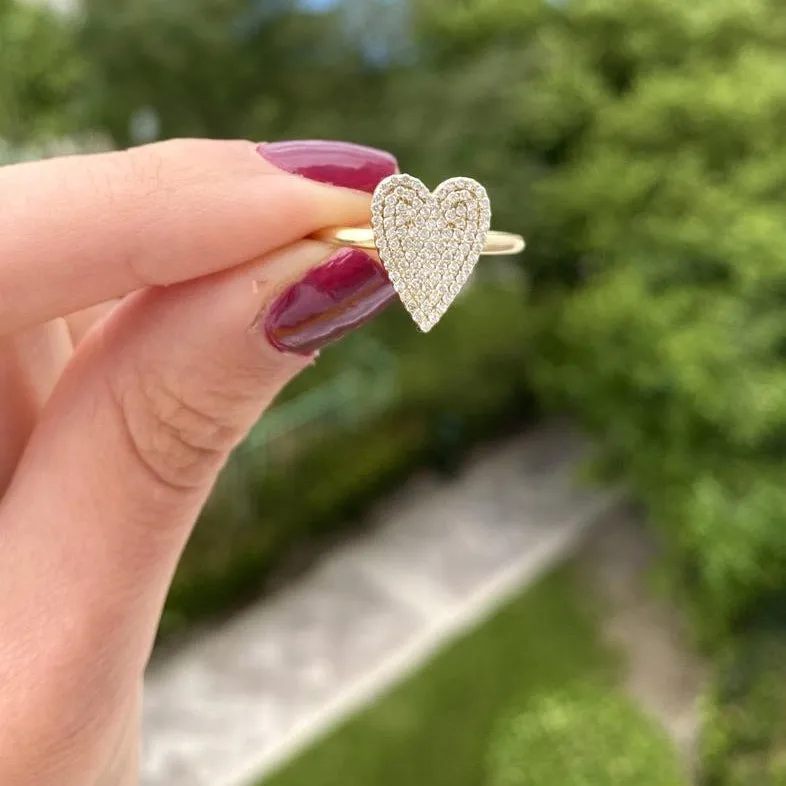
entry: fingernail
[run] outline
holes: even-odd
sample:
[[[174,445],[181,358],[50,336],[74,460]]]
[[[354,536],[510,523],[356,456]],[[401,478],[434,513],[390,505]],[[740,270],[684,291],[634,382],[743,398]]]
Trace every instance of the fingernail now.
[[[270,343],[281,351],[300,354],[309,354],[340,338],[373,318],[393,300],[395,292],[382,266],[361,250],[343,247],[325,262],[310,270],[304,278],[279,295],[268,309],[263,319],[264,330]]]
[[[295,140],[260,144],[257,149],[264,158],[281,169],[320,182],[372,193],[382,179],[399,171],[395,157],[385,151],[370,147],[340,141],[318,140]]]

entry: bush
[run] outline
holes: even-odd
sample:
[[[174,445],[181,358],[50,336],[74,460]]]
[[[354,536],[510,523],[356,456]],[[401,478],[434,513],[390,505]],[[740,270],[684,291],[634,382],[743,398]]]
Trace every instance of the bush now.
[[[547,400],[565,404],[582,417],[606,448],[606,468],[625,479],[669,536],[672,576],[695,602],[705,632],[724,634],[756,613],[757,604],[786,585],[786,484],[786,315],[786,140],[781,132],[786,113],[786,18],[776,0],[742,3],[713,0],[587,0],[565,4],[541,30],[542,65],[530,88],[534,105],[544,107],[529,138],[557,164],[538,186],[538,233],[542,257],[572,285],[552,298],[542,290],[540,331],[531,360],[537,387]]]
[[[781,632],[759,632],[738,643],[719,665],[713,689],[707,701],[702,744],[702,767],[701,786],[786,786],[786,636]]]
[[[240,450],[224,473],[188,545],[170,593],[162,625],[162,634],[174,632],[209,614],[218,613],[259,592],[267,578],[293,557],[304,557],[357,522],[372,501],[418,467],[452,468],[459,454],[478,439],[508,430],[531,413],[521,347],[528,341],[529,321],[521,305],[521,287],[478,282],[457,304],[433,332],[423,337],[400,309],[393,307],[369,332],[390,347],[396,342],[397,397],[384,411],[358,424],[325,424],[325,430],[289,458],[266,465],[263,454]],[[324,352],[314,369],[300,378],[294,392],[329,376],[351,360],[351,339]],[[451,426],[447,434],[444,417]]]
[[[607,687],[571,687],[562,693],[539,697],[521,714],[502,728],[491,749],[489,786],[675,786],[686,783],[679,771],[674,750],[662,732],[625,697]]]

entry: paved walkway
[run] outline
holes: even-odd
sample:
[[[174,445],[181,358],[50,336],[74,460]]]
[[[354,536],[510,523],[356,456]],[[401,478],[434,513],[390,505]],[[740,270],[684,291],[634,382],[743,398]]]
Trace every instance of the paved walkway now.
[[[264,600],[155,668],[147,678],[142,786],[247,786],[426,660],[443,643],[474,624],[567,553],[582,532],[616,503],[616,495],[577,490],[572,476],[581,452],[581,442],[556,426],[512,441],[476,456],[457,479],[447,482],[425,477],[412,482],[375,511],[371,527],[363,536],[327,555],[313,571],[292,588]]]
[[[703,697],[707,686],[708,669],[697,650],[687,616],[674,599],[652,591],[651,577],[662,547],[636,507],[621,506],[614,514],[605,518],[602,526],[595,529],[590,543],[582,549],[579,564],[586,571],[586,588],[601,600],[603,611],[602,629],[613,648],[624,656],[625,685],[634,701],[655,719],[671,737],[684,763],[689,783],[694,783],[698,765]]]

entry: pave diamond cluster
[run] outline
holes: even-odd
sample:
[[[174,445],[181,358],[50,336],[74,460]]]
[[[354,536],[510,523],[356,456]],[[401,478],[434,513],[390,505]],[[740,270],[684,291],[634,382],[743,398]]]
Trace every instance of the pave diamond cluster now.
[[[467,281],[481,253],[491,218],[489,199],[483,186],[473,179],[461,177],[446,180],[431,193],[421,181],[408,174],[388,176],[376,188],[372,201],[372,226],[378,252],[393,285],[404,305],[422,331],[427,332],[437,323]]]

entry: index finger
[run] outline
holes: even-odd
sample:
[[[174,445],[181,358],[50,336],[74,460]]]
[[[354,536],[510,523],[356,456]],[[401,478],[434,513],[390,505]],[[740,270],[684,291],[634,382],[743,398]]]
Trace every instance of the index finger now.
[[[330,186],[284,172],[260,156],[254,144],[243,141],[173,140],[120,152],[63,158],[0,168],[0,336],[146,287],[175,283],[239,265],[329,225],[366,223],[370,209],[367,194]]]

